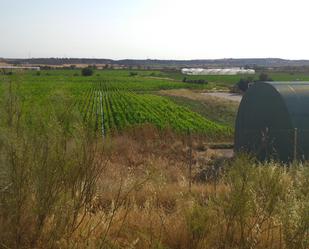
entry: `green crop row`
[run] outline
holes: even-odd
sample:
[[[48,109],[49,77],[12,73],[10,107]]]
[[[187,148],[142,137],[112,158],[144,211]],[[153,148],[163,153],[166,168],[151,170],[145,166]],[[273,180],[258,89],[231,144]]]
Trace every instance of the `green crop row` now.
[[[109,84],[104,82],[94,84],[90,91],[86,92],[84,96],[84,101],[81,110],[84,114],[85,121],[92,123],[96,130],[102,131],[103,135],[107,134],[112,131],[121,131],[126,128],[140,124],[150,123],[161,129],[170,128],[178,132],[187,132],[211,135],[229,136],[232,132],[227,126],[220,125],[206,119],[200,115],[191,111],[184,107],[179,106],[171,101],[163,97],[150,94],[138,94],[132,91],[117,88],[114,84]]]

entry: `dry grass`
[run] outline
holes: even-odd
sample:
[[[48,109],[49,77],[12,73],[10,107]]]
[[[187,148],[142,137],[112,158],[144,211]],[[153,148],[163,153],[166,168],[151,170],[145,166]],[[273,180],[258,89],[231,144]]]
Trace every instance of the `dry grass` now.
[[[162,141],[159,135],[155,136],[147,127],[140,132],[149,134],[141,140],[129,134],[117,136],[108,146],[112,148],[109,152],[110,161],[100,181],[93,211],[96,222],[102,219],[102,213],[106,222],[112,220],[103,244],[110,248],[308,248],[308,231],[309,227],[307,207],[308,195],[306,191],[300,195],[299,189],[306,188],[308,169],[298,166],[289,172],[281,166],[271,162],[267,167],[259,165],[247,158],[240,158],[235,161],[219,175],[218,179],[213,179],[202,183],[194,182],[189,191],[188,164],[186,153],[187,146],[176,138]],[[193,176],[197,175],[202,170],[196,157],[199,155],[195,149],[193,155],[194,159]],[[215,162],[215,154],[212,161],[209,157],[203,167],[211,168]],[[97,229],[99,234],[105,234],[107,228],[105,223]],[[167,149],[165,154],[154,148],[160,145]],[[287,210],[296,212],[293,218],[287,216]],[[302,188],[295,188],[296,179]],[[172,149],[176,143],[178,150]],[[219,172],[210,171],[215,175]]]
[[[116,136],[113,140],[107,141],[95,151],[94,162],[106,162],[93,171],[100,172],[100,176],[94,183],[96,187],[90,199],[79,207],[74,223],[79,225],[70,230],[73,210],[68,204],[76,199],[66,198],[62,205],[67,209],[65,213],[59,203],[51,209],[42,205],[43,210],[47,209],[44,225],[39,235],[35,230],[37,226],[36,216],[30,215],[35,205],[42,204],[28,200],[18,213],[22,218],[22,222],[15,225],[18,230],[12,233],[21,237],[19,244],[9,243],[10,236],[3,229],[0,237],[3,248],[28,248],[32,245],[37,248],[185,248],[307,248],[309,223],[306,209],[308,200],[306,168],[298,168],[289,172],[275,164],[260,166],[245,158],[241,158],[233,162],[231,166],[224,165],[221,173],[216,170],[207,172],[214,177],[207,181],[194,182],[189,190],[187,145],[176,137],[165,140],[148,127],[140,132],[149,134],[141,139],[129,133]],[[207,155],[207,150],[203,156],[209,159],[202,163],[196,158],[200,154],[194,149],[193,154],[193,177],[197,176],[201,171],[214,166],[215,154]],[[68,224],[55,222],[55,217],[67,220]],[[34,245],[27,238],[32,238],[36,236]],[[0,222],[7,227],[3,215]],[[166,148],[161,154],[159,148]],[[58,228],[64,235],[57,233]],[[24,185],[20,191],[26,190]],[[87,167],[92,166],[89,161]],[[31,198],[26,191],[25,195]]]

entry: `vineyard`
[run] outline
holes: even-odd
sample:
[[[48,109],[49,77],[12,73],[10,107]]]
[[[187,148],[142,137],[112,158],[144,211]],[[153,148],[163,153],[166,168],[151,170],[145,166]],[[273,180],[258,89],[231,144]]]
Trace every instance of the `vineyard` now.
[[[103,136],[107,135],[114,131],[120,131],[131,126],[148,123],[152,124],[161,129],[170,128],[178,132],[188,132],[206,134],[212,136],[228,136],[232,133],[229,128],[215,123],[206,119],[200,115],[191,111],[184,107],[179,106],[171,101],[163,97],[150,94],[138,94],[130,90],[119,88],[114,84],[112,84],[107,81],[99,83],[94,83],[92,87],[86,92],[79,105],[79,109],[83,114],[84,120],[93,125],[96,130],[101,132]]]

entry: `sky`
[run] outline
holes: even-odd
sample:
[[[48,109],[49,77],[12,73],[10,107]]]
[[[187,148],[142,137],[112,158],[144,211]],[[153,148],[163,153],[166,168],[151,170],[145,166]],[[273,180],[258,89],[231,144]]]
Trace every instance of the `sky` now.
[[[223,0],[157,0],[0,0],[0,57],[9,58],[64,57],[108,58],[113,59],[207,59],[230,58],[266,58],[309,59],[308,0]]]

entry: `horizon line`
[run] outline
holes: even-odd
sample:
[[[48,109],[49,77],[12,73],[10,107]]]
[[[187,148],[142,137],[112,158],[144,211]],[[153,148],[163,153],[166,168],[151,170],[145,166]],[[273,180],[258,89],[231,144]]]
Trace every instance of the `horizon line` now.
[[[140,60],[145,61],[149,60],[150,61],[198,61],[219,60],[266,60],[273,59],[291,61],[309,61],[309,59],[288,59],[277,57],[243,57],[239,58],[235,57],[219,58],[189,59],[165,59],[149,58],[139,59],[129,58],[117,59],[93,57],[33,57],[29,58],[23,57],[0,57],[0,59],[5,60],[23,60],[44,59],[78,59],[99,60],[103,60],[120,61],[131,60],[136,61]]]

